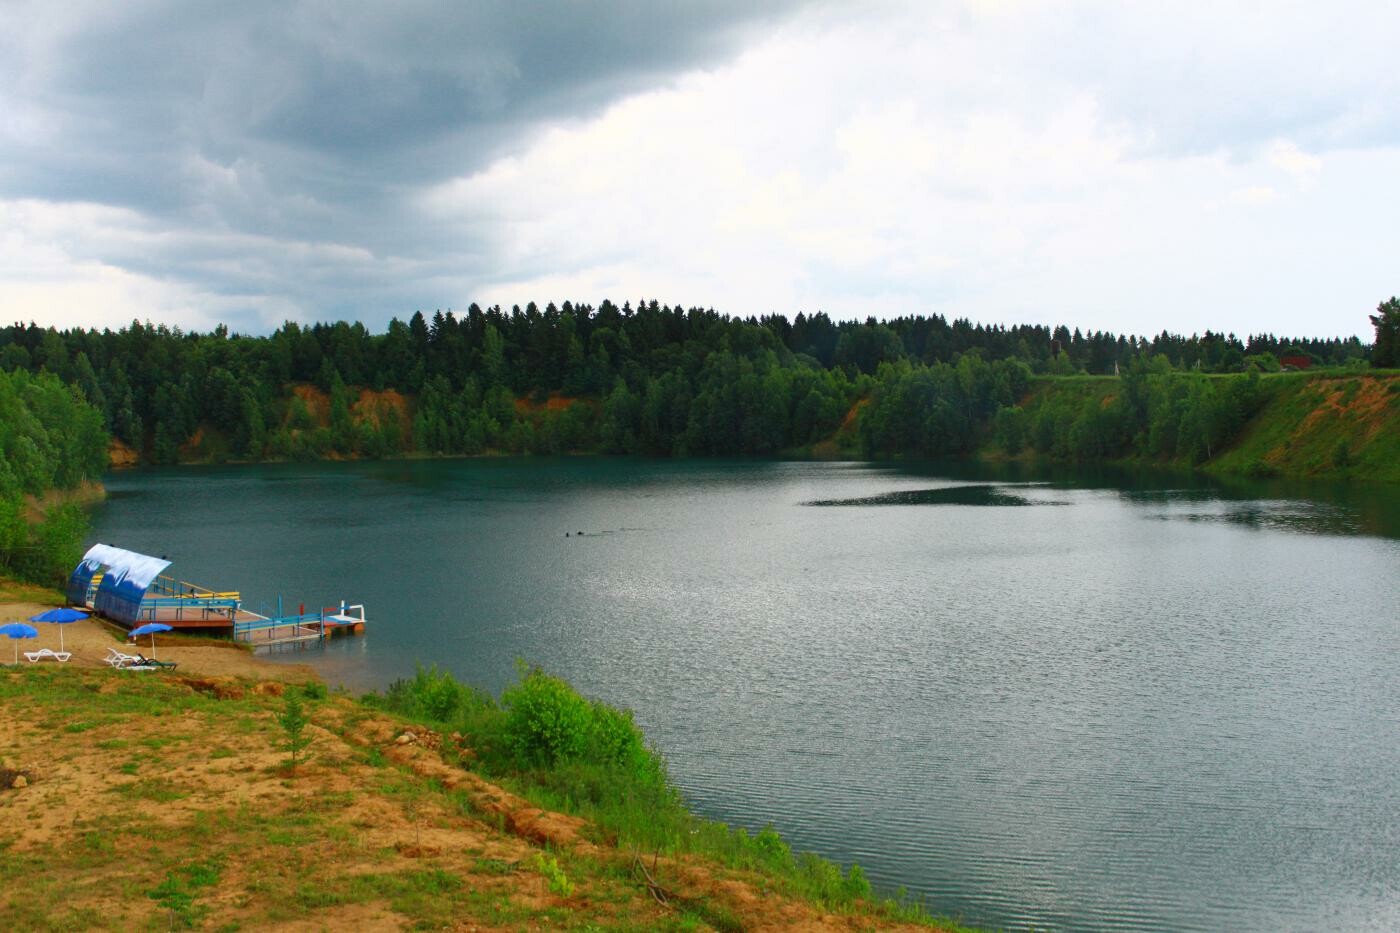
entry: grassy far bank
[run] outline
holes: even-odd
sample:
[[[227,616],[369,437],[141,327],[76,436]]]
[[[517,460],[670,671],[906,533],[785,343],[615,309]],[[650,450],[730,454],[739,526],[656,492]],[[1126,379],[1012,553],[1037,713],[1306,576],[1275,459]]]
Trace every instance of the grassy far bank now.
[[[558,679],[530,671],[498,703],[431,671],[364,702],[329,693],[319,682],[298,685],[252,679],[27,665],[0,673],[0,859],[3,877],[25,879],[0,896],[0,924],[9,929],[140,928],[437,928],[452,926],[675,930],[941,928],[912,907],[872,898],[857,868],[845,872],[813,856],[795,856],[771,829],[754,835],[690,817],[627,715],[581,698]],[[287,761],[291,706],[304,710],[308,743],[294,769]]]
[[[1323,478],[1385,483],[1400,482],[1400,370],[1337,370],[1266,375],[1247,383],[1242,376],[1149,375],[1138,397],[1139,421],[1120,415],[1131,387],[1117,376],[1035,378],[1013,419],[995,419],[978,453],[988,459],[1043,457],[1060,461],[1149,463],[1238,476]],[[1087,456],[1075,447],[1076,442],[1091,449]]]
[[[1264,379],[1266,398],[1258,415],[1248,423],[1234,445],[1209,463],[1208,468],[1214,472],[1253,475],[1325,476],[1400,484],[1400,371],[1391,370],[1362,375],[1351,373],[1321,374],[1310,378],[1305,374],[1286,374]]]

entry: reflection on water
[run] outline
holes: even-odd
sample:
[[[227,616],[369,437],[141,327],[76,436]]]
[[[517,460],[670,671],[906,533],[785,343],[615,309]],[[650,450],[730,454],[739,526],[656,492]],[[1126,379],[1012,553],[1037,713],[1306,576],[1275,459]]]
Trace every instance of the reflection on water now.
[[[1125,500],[1144,507],[1150,517],[1170,521],[1221,522],[1252,528],[1329,535],[1363,535],[1390,538],[1400,537],[1400,507],[1397,492],[1384,487],[1308,486],[1277,484],[1253,488],[1224,483],[1206,488],[1136,489],[1120,493]]]
[[[940,462],[882,467],[901,477],[915,475],[1002,485],[1033,483],[1057,490],[1108,490],[1133,505],[1170,507],[1152,516],[1187,521],[1217,521],[1249,527],[1327,535],[1360,535],[1400,539],[1400,489],[1392,485],[1284,478],[1264,479],[1213,475],[1150,467],[1090,466],[1025,463],[987,464],[963,461]],[[1194,510],[1180,507],[1193,503],[1208,507]]]
[[[815,500],[802,504],[811,506],[934,505],[991,506],[1034,506],[1038,505],[1057,506],[1070,505],[1068,501],[1029,498],[1010,492],[1006,488],[989,485],[961,485],[926,489],[898,490],[876,495],[852,498]]]
[[[1162,473],[945,465],[600,460],[497,459],[153,470],[113,475],[96,517],[96,539],[173,558],[181,578],[242,592],[252,606],[284,596],[326,606],[344,597],[369,607],[368,633],[285,659],[314,664],[330,682],[370,690],[431,662],[496,693],[522,657],[569,678],[587,694],[632,708],[692,805],[703,815],[756,829],[772,821],[796,847],[859,863],[883,890],[904,886],[938,912],[990,927],[1091,930],[1400,929],[1400,754],[1394,711],[1400,708],[1400,490],[1278,482],[1253,483]],[[1063,508],[995,507],[1068,502]]]
[[[1217,507],[1206,510],[1192,509],[1175,509],[1158,513],[1151,517],[1166,521],[1223,522],[1263,530],[1280,530],[1316,534],[1351,535],[1364,533],[1356,513],[1327,504],[1286,501],[1259,501],[1243,503],[1212,503]]]

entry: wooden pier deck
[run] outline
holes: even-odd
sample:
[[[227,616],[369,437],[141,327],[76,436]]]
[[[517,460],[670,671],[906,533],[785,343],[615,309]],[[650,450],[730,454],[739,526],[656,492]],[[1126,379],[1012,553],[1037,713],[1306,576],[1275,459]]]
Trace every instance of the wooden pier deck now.
[[[364,605],[340,605],[292,615],[277,616],[251,611],[243,606],[240,593],[235,591],[214,591],[162,576],[149,589],[140,606],[138,624],[155,622],[169,625],[175,630],[229,635],[236,641],[251,644],[255,650],[310,646],[334,635],[362,633],[365,625]],[[88,607],[94,607],[96,592],[102,578],[95,576],[88,592]]]
[[[362,605],[347,606],[325,608],[318,612],[275,618],[241,610],[240,614],[247,617],[236,620],[233,626],[234,640],[251,644],[255,650],[304,646],[337,635],[363,632],[365,619]],[[351,610],[359,610],[359,615],[349,615]]]

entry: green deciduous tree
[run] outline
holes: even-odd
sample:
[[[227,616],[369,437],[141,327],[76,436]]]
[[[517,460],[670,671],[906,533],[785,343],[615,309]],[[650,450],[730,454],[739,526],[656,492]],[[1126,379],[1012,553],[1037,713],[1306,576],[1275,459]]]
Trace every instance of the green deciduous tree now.
[[[69,503],[45,505],[39,497],[52,489],[67,490],[96,479],[107,464],[107,438],[100,413],[87,402],[77,387],[65,385],[53,374],[0,373],[0,570],[48,585],[57,585],[76,562],[88,524],[80,507]]]

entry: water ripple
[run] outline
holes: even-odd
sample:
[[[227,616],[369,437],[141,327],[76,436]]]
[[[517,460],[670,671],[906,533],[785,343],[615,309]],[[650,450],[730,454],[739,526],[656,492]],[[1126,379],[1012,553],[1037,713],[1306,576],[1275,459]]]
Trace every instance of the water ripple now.
[[[585,692],[631,708],[699,813],[753,830],[774,823],[796,847],[861,865],[884,891],[904,887],[938,913],[1006,929],[1124,930],[1400,929],[1400,626],[1395,625],[1400,543],[1375,533],[1395,526],[1392,506],[1345,497],[1318,506],[1287,497],[1073,485],[1035,486],[881,465],[500,460],[136,472],[114,475],[96,518],[96,537],[174,557],[183,578],[240,588],[250,601],[352,599],[370,606],[370,633],[300,657],[356,689],[376,688],[430,660],[497,692],[521,656],[568,677]],[[965,508],[801,508],[813,504],[992,506]],[[220,535],[208,535],[208,516],[220,516]],[[1055,502],[1074,508],[995,507]],[[1329,534],[1291,534],[1304,525]]]

